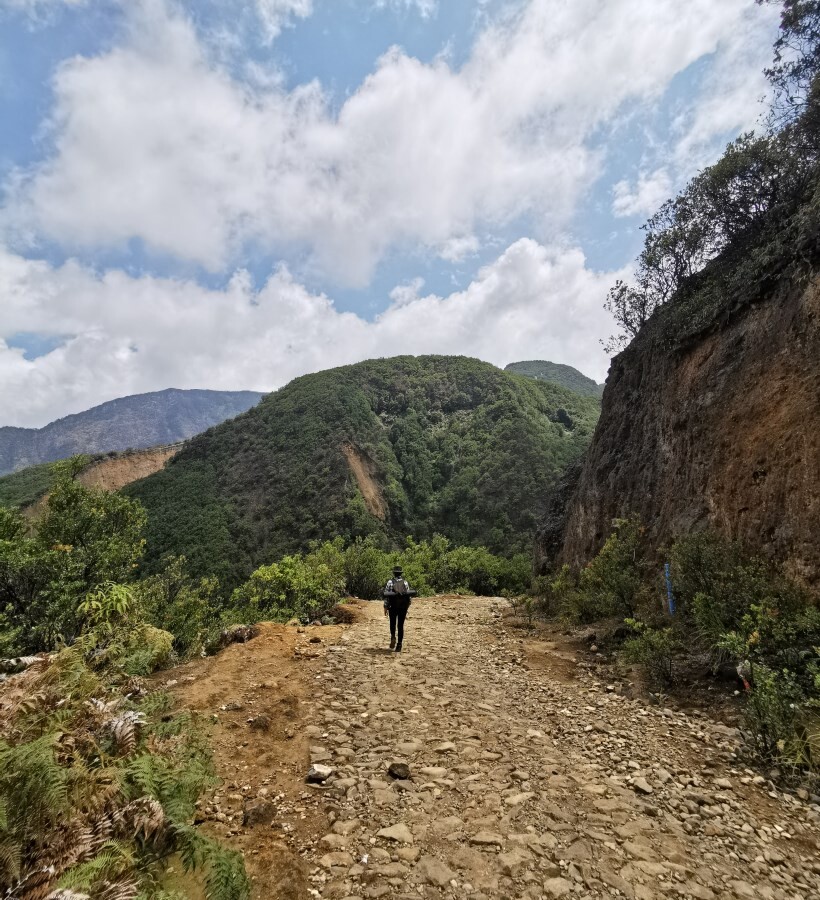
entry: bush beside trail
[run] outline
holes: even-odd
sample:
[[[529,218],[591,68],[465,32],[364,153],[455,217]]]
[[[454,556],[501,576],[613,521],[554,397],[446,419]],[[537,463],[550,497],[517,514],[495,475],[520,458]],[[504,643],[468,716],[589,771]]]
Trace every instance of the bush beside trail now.
[[[774,565],[749,554],[741,545],[709,532],[682,536],[661,554],[647,544],[641,523],[631,519],[615,521],[613,532],[598,555],[579,573],[565,567],[536,583],[535,611],[579,625],[607,620],[625,623],[627,636],[619,652],[622,662],[641,666],[652,686],[666,691],[675,683],[679,669],[697,659],[704,674],[715,674],[731,665],[746,688],[745,715],[749,738],[756,752],[768,762],[820,772],[820,612],[815,595]],[[663,561],[668,559],[674,609],[670,611]]]

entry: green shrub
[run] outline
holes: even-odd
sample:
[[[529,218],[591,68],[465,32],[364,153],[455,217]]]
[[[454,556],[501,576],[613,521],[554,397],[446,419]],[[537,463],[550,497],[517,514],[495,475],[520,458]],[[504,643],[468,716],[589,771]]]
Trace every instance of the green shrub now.
[[[231,600],[231,615],[248,624],[268,618],[284,622],[294,617],[307,621],[323,618],[345,595],[344,584],[338,574],[315,553],[305,556],[286,556],[277,563],[261,567],[255,571],[244,585],[234,591]]]
[[[120,584],[131,581],[143,550],[142,534],[146,518],[140,505],[119,495],[84,487],[74,477],[85,462],[79,458],[55,466],[55,481],[44,513],[30,534],[22,517],[15,512],[0,507],[0,619],[6,630],[2,642],[18,653],[34,653],[53,649],[62,643],[71,643],[81,632],[84,623],[79,608],[86,596],[108,582]]]
[[[370,536],[366,538],[357,538],[344,552],[344,574],[346,589],[350,595],[367,600],[375,600],[379,598],[390,573],[390,565],[386,553],[378,547],[374,537]]]
[[[653,628],[643,622],[627,618],[626,623],[634,630],[635,636],[628,639],[620,650],[619,657],[623,662],[639,665],[651,683],[658,687],[668,687],[673,683],[675,657],[683,648],[683,644],[673,627]]]

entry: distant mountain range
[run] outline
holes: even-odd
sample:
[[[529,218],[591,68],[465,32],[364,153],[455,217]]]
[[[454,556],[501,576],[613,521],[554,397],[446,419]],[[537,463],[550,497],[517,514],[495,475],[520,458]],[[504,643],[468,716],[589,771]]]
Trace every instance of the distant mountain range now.
[[[540,360],[515,362],[505,366],[505,371],[556,384],[583,395],[599,398],[602,396],[604,387],[571,366]]]
[[[83,412],[67,416],[38,429],[11,427],[0,427],[0,475],[78,454],[93,454],[171,444],[187,439],[255,406],[264,395],[257,391],[168,390],[128,396],[105,403]]]

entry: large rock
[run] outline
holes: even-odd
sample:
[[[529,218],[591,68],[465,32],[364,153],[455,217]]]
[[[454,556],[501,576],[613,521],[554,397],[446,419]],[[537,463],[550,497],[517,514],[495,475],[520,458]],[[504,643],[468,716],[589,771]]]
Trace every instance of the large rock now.
[[[685,336],[681,334],[682,318],[673,326],[661,311],[623,353],[613,359],[604,392],[601,417],[580,473],[564,485],[564,496],[556,497],[538,540],[542,561],[581,567],[598,551],[610,533],[613,519],[634,514],[645,524],[652,545],[660,546],[673,537],[708,525],[770,557],[786,561],[790,569],[812,584],[820,583],[820,446],[820,277],[806,285],[784,286],[756,294],[758,284],[748,284],[748,296],[735,297],[736,308],[718,318],[705,318]]]
[[[423,856],[418,862],[416,866],[416,870],[423,878],[429,884],[439,887],[446,887],[455,876],[455,873],[450,870],[444,863],[432,856]]]
[[[413,844],[413,836],[408,826],[402,823],[398,823],[392,826],[380,829],[377,833],[377,837],[381,837],[393,841],[408,844]]]
[[[269,800],[262,798],[251,799],[245,800],[243,806],[243,826],[248,827],[253,827],[257,825],[270,826],[274,818],[276,811],[274,803]]]

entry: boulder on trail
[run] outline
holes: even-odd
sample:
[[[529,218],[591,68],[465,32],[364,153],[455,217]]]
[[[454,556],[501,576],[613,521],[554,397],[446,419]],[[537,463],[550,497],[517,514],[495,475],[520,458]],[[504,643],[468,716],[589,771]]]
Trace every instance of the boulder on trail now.
[[[257,825],[270,826],[274,818],[276,811],[276,807],[272,801],[262,798],[256,798],[254,799],[245,799],[243,806],[243,826],[248,827],[253,827]]]
[[[403,823],[398,823],[389,827],[380,829],[377,833],[377,837],[381,837],[393,841],[408,844],[413,844],[413,836],[408,826]]]
[[[445,887],[456,877],[454,872],[449,869],[445,864],[436,858],[431,856],[425,856],[420,859],[416,865],[415,871],[428,883],[437,887]]]
[[[409,779],[411,774],[409,764],[399,761],[392,761],[388,768],[388,775],[394,779],[405,780]]]
[[[311,766],[307,774],[306,779],[307,783],[315,784],[319,784],[323,783],[332,775],[334,771],[332,767],[318,763]]]
[[[241,624],[237,624],[224,629],[220,634],[218,642],[219,648],[223,649],[233,643],[246,643],[258,635],[259,629],[255,626],[250,626]]]

